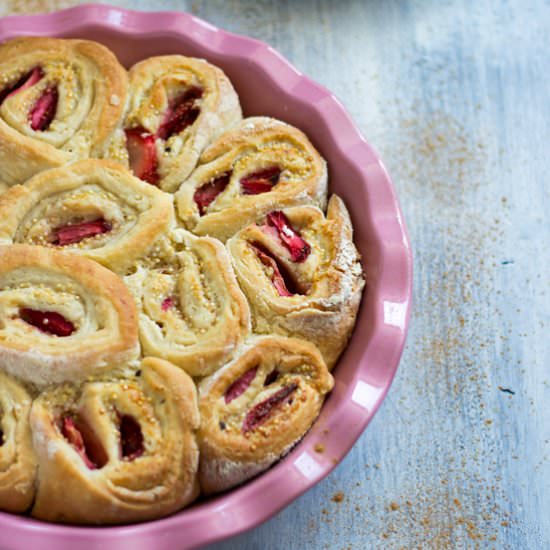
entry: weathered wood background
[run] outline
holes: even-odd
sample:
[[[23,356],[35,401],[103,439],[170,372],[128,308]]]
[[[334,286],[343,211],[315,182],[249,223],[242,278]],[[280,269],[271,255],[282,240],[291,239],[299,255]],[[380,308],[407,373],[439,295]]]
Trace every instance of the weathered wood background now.
[[[412,240],[415,257],[414,309],[408,345],[392,390],[373,422],[341,465],[327,479],[260,528],[214,547],[218,550],[245,549],[495,548],[550,549],[550,283],[550,3],[542,0],[463,1],[331,0],[283,1],[269,0],[194,1],[128,0],[111,3],[135,9],[176,9],[189,11],[231,31],[250,35],[270,43],[312,78],[326,85],[344,102],[367,137],[381,153],[397,187]],[[48,11],[79,3],[60,0],[10,0],[0,3],[0,15]]]

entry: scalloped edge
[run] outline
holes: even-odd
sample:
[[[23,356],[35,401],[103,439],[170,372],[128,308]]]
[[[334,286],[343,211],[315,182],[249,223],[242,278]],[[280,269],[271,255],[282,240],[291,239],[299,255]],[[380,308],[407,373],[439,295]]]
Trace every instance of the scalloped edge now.
[[[375,312],[375,324],[372,335],[364,350],[351,384],[338,383],[338,372],[332,398],[340,400],[338,406],[324,422],[323,428],[329,430],[347,424],[349,430],[336,432],[330,445],[333,456],[311,455],[301,441],[289,455],[263,475],[228,493],[186,509],[170,517],[141,524],[113,527],[78,527],[44,523],[33,519],[0,512],[0,526],[3,542],[18,550],[41,545],[48,538],[48,546],[54,545],[62,550],[76,547],[85,550],[107,543],[112,550],[127,548],[132,542],[142,548],[195,548],[233,536],[257,526],[270,518],[329,474],[349,451],[370,422],[391,386],[404,346],[410,317],[412,294],[412,255],[407,231],[391,180],[377,153],[365,140],[339,100],[325,88],[302,74],[274,49],[261,41],[224,31],[193,15],[181,12],[138,12],[104,5],[87,4],[47,14],[4,17],[0,19],[0,41],[22,35],[77,35],[79,28],[94,25],[134,36],[161,33],[183,37],[196,43],[203,49],[227,58],[247,59],[263,72],[274,87],[313,110],[335,139],[335,144],[342,156],[347,158],[365,183],[377,190],[370,193],[365,208],[371,219],[381,252],[381,291],[376,303],[382,308]],[[375,384],[372,379],[373,364],[384,370],[382,386]],[[384,274],[391,275],[385,283]]]

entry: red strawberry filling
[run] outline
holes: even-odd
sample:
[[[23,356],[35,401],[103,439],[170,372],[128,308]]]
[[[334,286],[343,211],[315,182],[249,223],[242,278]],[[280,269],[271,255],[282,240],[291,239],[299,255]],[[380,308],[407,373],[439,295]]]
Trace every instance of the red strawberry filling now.
[[[231,176],[231,172],[227,172],[204,184],[201,187],[197,188],[194,194],[194,200],[198,207],[200,215],[204,215],[207,207],[215,200],[218,195],[224,191],[228,184]]]
[[[196,105],[196,101],[202,97],[204,91],[197,87],[192,87],[170,102],[163,120],[156,134],[152,134],[142,127],[129,128],[125,130],[126,140],[126,147],[128,151],[130,168],[137,177],[153,185],[159,185],[158,163],[156,145],[156,138],[167,140],[173,135],[182,131],[187,127],[195,122],[200,113],[200,109]]]
[[[250,369],[234,382],[229,387],[225,393],[224,396],[225,403],[227,404],[238,397],[245,392],[252,382],[256,376],[257,371],[258,367],[253,367],[255,368]]]
[[[161,309],[163,312],[168,310],[172,308],[174,305],[174,300],[172,297],[168,297],[164,299],[161,305]]]
[[[70,336],[76,329],[74,325],[60,314],[52,311],[41,311],[28,308],[21,308],[19,313],[22,320],[43,332],[61,337]]]
[[[81,420],[77,423],[71,416],[64,416],[61,422],[61,431],[66,440],[71,444],[89,469],[95,469],[102,468],[108,461],[108,457],[103,447],[98,440],[94,432],[86,423]]]
[[[242,426],[243,433],[251,431],[266,421],[274,410],[289,400],[290,396],[295,392],[298,387],[297,383],[293,383],[285,386],[266,399],[255,406],[247,413]]]
[[[58,98],[58,92],[57,87],[51,87],[46,89],[36,102],[30,112],[29,117],[31,128],[36,131],[43,131],[47,130],[55,116],[57,110]]]
[[[135,419],[135,418],[129,415],[119,415],[120,448],[122,458],[131,461],[143,455],[144,451],[144,440],[140,425]]]
[[[259,243],[254,242],[256,243],[249,243],[255,252],[262,264],[271,269],[271,281],[280,296],[293,296],[294,294],[298,294],[295,283],[290,275],[281,263],[266,249]]]
[[[274,186],[278,183],[281,172],[280,168],[275,166],[270,168],[258,171],[241,178],[240,183],[243,194],[248,195],[255,195],[271,191]]]
[[[126,140],[126,146],[128,151],[130,168],[137,177],[153,185],[158,185],[160,177],[157,171],[158,165],[155,141],[155,137],[142,127],[131,128],[125,130]]]
[[[197,87],[191,87],[182,94],[171,101],[166,112],[163,120],[157,132],[157,137],[164,140],[168,140],[173,135],[182,132],[184,129],[193,124],[200,114],[200,109],[196,104],[197,100],[201,98],[203,94],[203,90]]]
[[[78,243],[86,238],[109,232],[112,228],[111,224],[102,218],[88,222],[84,222],[79,224],[67,225],[54,229],[54,237],[53,244],[61,246]]]
[[[31,87],[43,78],[44,74],[40,67],[36,67],[24,75],[17,81],[13,85],[9,85],[0,92],[0,104],[2,104],[5,99]]]
[[[311,251],[311,247],[300,235],[296,230],[294,230],[285,214],[281,211],[272,211],[267,215],[266,220],[268,225],[277,229],[280,239],[291,254],[292,261],[297,262],[302,262],[306,260]]]
[[[277,369],[275,369],[269,373],[266,377],[264,381],[264,387],[269,385],[273,383],[278,379],[279,375],[279,373]]]

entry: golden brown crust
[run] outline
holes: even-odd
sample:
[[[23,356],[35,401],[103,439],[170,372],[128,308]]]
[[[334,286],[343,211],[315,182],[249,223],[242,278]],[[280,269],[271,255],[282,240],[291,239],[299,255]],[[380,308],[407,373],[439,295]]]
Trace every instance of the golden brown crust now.
[[[43,72],[43,77],[33,85],[5,99],[0,107],[0,166],[3,183],[10,186],[25,181],[40,171],[61,165],[73,160],[100,155],[122,115],[128,89],[127,74],[112,52],[100,44],[90,41],[35,37],[22,37],[7,42],[0,46],[0,68],[2,90],[39,66]],[[29,123],[29,113],[40,96],[50,87],[56,87],[58,94],[55,116],[49,127],[43,131],[32,129]]]
[[[287,452],[308,430],[318,415],[325,396],[333,387],[333,380],[318,350],[312,344],[298,339],[275,336],[263,337],[254,337],[249,340],[238,357],[210,377],[203,380],[199,386],[199,407],[201,418],[199,441],[201,455],[200,470],[201,489],[206,493],[219,492],[235,486],[266,469]],[[262,409],[267,408],[271,410],[260,419]],[[242,385],[236,392],[235,384],[238,380]],[[249,386],[242,383],[247,376]],[[271,407],[265,404],[271,399]]]
[[[348,212],[335,194],[327,204],[327,170],[325,161],[301,130],[267,116],[243,119],[237,94],[224,72],[203,60],[175,55],[153,57],[137,63],[127,73],[108,49],[92,41],[24,36],[0,45],[0,318],[0,510],[29,512],[38,519],[77,524],[116,524],[156,519],[181,509],[203,492],[209,494],[229,489],[262,472],[287,453],[309,431],[334,383],[330,372],[351,335],[365,282]],[[55,101],[55,109],[36,115],[36,108]],[[282,212],[283,228],[272,220],[273,211]]]
[[[265,117],[246,118],[237,126],[222,135],[204,151],[196,169],[182,185],[176,195],[177,213],[186,228],[199,235],[209,235],[225,241],[243,227],[258,220],[271,210],[302,204],[312,204],[324,209],[326,203],[327,181],[326,163],[301,131],[280,121]],[[271,191],[258,194],[244,194],[241,181],[246,176],[273,167],[281,169],[279,181]],[[228,185],[205,209],[202,215],[195,199],[197,190],[224,174],[230,174]]]
[[[31,413],[31,422],[39,466],[37,496],[31,515],[44,520],[72,523],[113,524],[149,520],[169,514],[188,504],[198,496],[199,490],[197,475],[199,457],[195,434],[199,424],[196,390],[190,377],[169,363],[158,359],[145,358],[132,378],[108,378],[84,383],[80,387],[62,386],[44,393],[34,402]],[[67,417],[82,435],[85,448],[85,459],[66,429]],[[124,419],[134,426],[132,433],[122,427]]]
[[[365,282],[358,253],[353,243],[351,222],[343,201],[334,194],[329,201],[326,219],[320,210],[311,206],[294,207],[283,210],[291,224],[311,247],[311,252],[303,262],[293,261],[288,250],[277,235],[277,230],[267,225],[251,225],[241,231],[227,242],[241,288],[248,297],[253,319],[253,331],[262,334],[273,333],[299,337],[315,343],[321,351],[329,368],[333,367],[351,335]],[[272,281],[272,271],[261,262],[253,245],[258,243],[277,260],[288,275],[295,288],[293,296],[280,296]]]
[[[22,245],[0,246],[0,368],[15,376],[38,385],[80,379],[93,373],[112,368],[112,363],[135,358],[138,352],[136,311],[133,300],[122,280],[110,271],[91,260],[41,247]],[[42,331],[22,319],[22,309],[60,314],[75,327],[71,335],[59,336]]]
[[[174,210],[171,196],[136,178],[123,167],[110,161],[93,159],[80,161],[63,167],[42,172],[23,185],[14,186],[0,197],[0,244],[20,243],[51,247],[67,252],[79,254],[94,260],[118,272],[123,272],[138,258],[146,253],[158,237],[168,231],[174,223]],[[55,244],[57,228],[101,219],[109,229],[104,233],[67,245]]]
[[[36,458],[32,443],[29,421],[29,414],[31,406],[31,398],[23,386],[7,375],[0,371],[0,510],[12,512],[23,512],[30,507],[35,493]]]
[[[126,115],[122,126],[114,136],[107,153],[108,156],[128,166],[129,160],[124,129],[141,127],[154,136],[158,136],[158,132],[171,102],[185,91],[194,87],[202,90],[202,95],[195,103],[201,109],[198,117],[190,126],[165,140],[157,137],[155,145],[160,179],[159,185],[164,191],[174,192],[193,170],[203,149],[223,131],[240,120],[242,116],[238,97],[231,83],[222,70],[201,59],[186,57],[179,55],[170,55],[149,58],[134,65],[129,71],[130,87],[130,95]]]
[[[158,243],[154,253],[138,263],[135,273],[126,277],[125,281],[136,300],[139,313],[140,339],[145,354],[164,358],[183,368],[192,376],[204,376],[211,373],[233,357],[238,347],[250,331],[250,315],[247,302],[236,280],[227,251],[219,241],[206,237],[196,237],[181,228],[173,232],[170,238]]]

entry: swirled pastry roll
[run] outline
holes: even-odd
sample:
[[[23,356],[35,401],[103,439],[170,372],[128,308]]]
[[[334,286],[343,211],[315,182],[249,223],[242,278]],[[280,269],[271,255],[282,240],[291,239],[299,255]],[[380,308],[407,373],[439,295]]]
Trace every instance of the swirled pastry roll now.
[[[31,406],[31,398],[25,389],[18,382],[0,371],[0,510],[14,512],[23,512],[30,507],[35,493],[36,459],[32,444],[29,420],[29,414]]]
[[[149,58],[130,68],[130,99],[123,126],[116,133],[108,151],[109,157],[130,166],[136,176],[166,191],[174,192],[194,168],[201,152],[220,132],[241,119],[241,110],[238,98],[229,80],[221,70],[203,60],[176,55]]]
[[[253,331],[260,333],[275,333],[303,338],[316,344],[322,353],[328,367],[332,368],[345,346],[352,332],[364,285],[364,280],[359,255],[353,243],[351,220],[342,200],[334,194],[329,201],[326,219],[320,210],[311,205],[271,211],[259,225],[251,225],[242,230],[227,243],[240,284],[249,300],[253,318]]]
[[[199,421],[195,386],[189,376],[169,363],[158,359],[145,358],[133,377],[126,379],[105,379],[87,382],[78,387],[63,385],[44,393],[34,402],[31,413],[33,437],[39,463],[38,488],[32,515],[41,519],[60,522],[108,524],[141,521],[163,516],[181,508],[196,498],[199,491],[197,475],[199,457],[196,437]]]
[[[199,235],[210,235],[225,241],[243,227],[257,221],[271,210],[301,204],[311,204],[324,208],[326,203],[327,183],[326,163],[301,131],[285,123],[265,117],[254,117],[243,120],[236,128],[225,133],[205,150],[196,169],[178,191],[176,197],[178,215],[187,229]]]
[[[169,229],[174,222],[172,197],[136,178],[121,166],[108,161],[92,159],[81,161],[62,167],[42,172],[23,185],[14,186],[0,197],[0,244],[20,243],[50,247],[83,255],[121,273],[149,249],[155,240]]]
[[[0,181],[9,186],[23,182],[40,171],[65,164],[70,161],[100,155],[121,119],[128,89],[127,74],[112,52],[98,43],[82,40],[69,40],[39,37],[22,37],[4,43],[0,48]]]
[[[41,247],[22,245],[0,246],[0,368],[17,377],[37,385],[74,380],[111,368],[112,363],[135,358],[138,354],[137,319],[134,302],[122,280],[112,272],[90,260]]]
[[[250,330],[250,316],[247,302],[237,283],[228,254],[220,242],[211,238],[194,236],[183,229],[173,231],[170,239],[159,242],[153,253],[138,263],[135,273],[124,278],[138,304],[140,341],[145,354],[166,359],[183,368],[192,376],[204,376],[211,373],[234,356],[235,352]]]
[[[333,380],[319,352],[314,345],[301,340],[276,336],[251,338],[242,354],[210,377],[203,380],[199,387],[199,407],[201,418],[201,426],[199,434],[200,456],[200,480],[202,489],[206,494],[223,491],[241,483],[266,469],[290,450],[307,432],[318,415],[325,396],[333,387]]]

